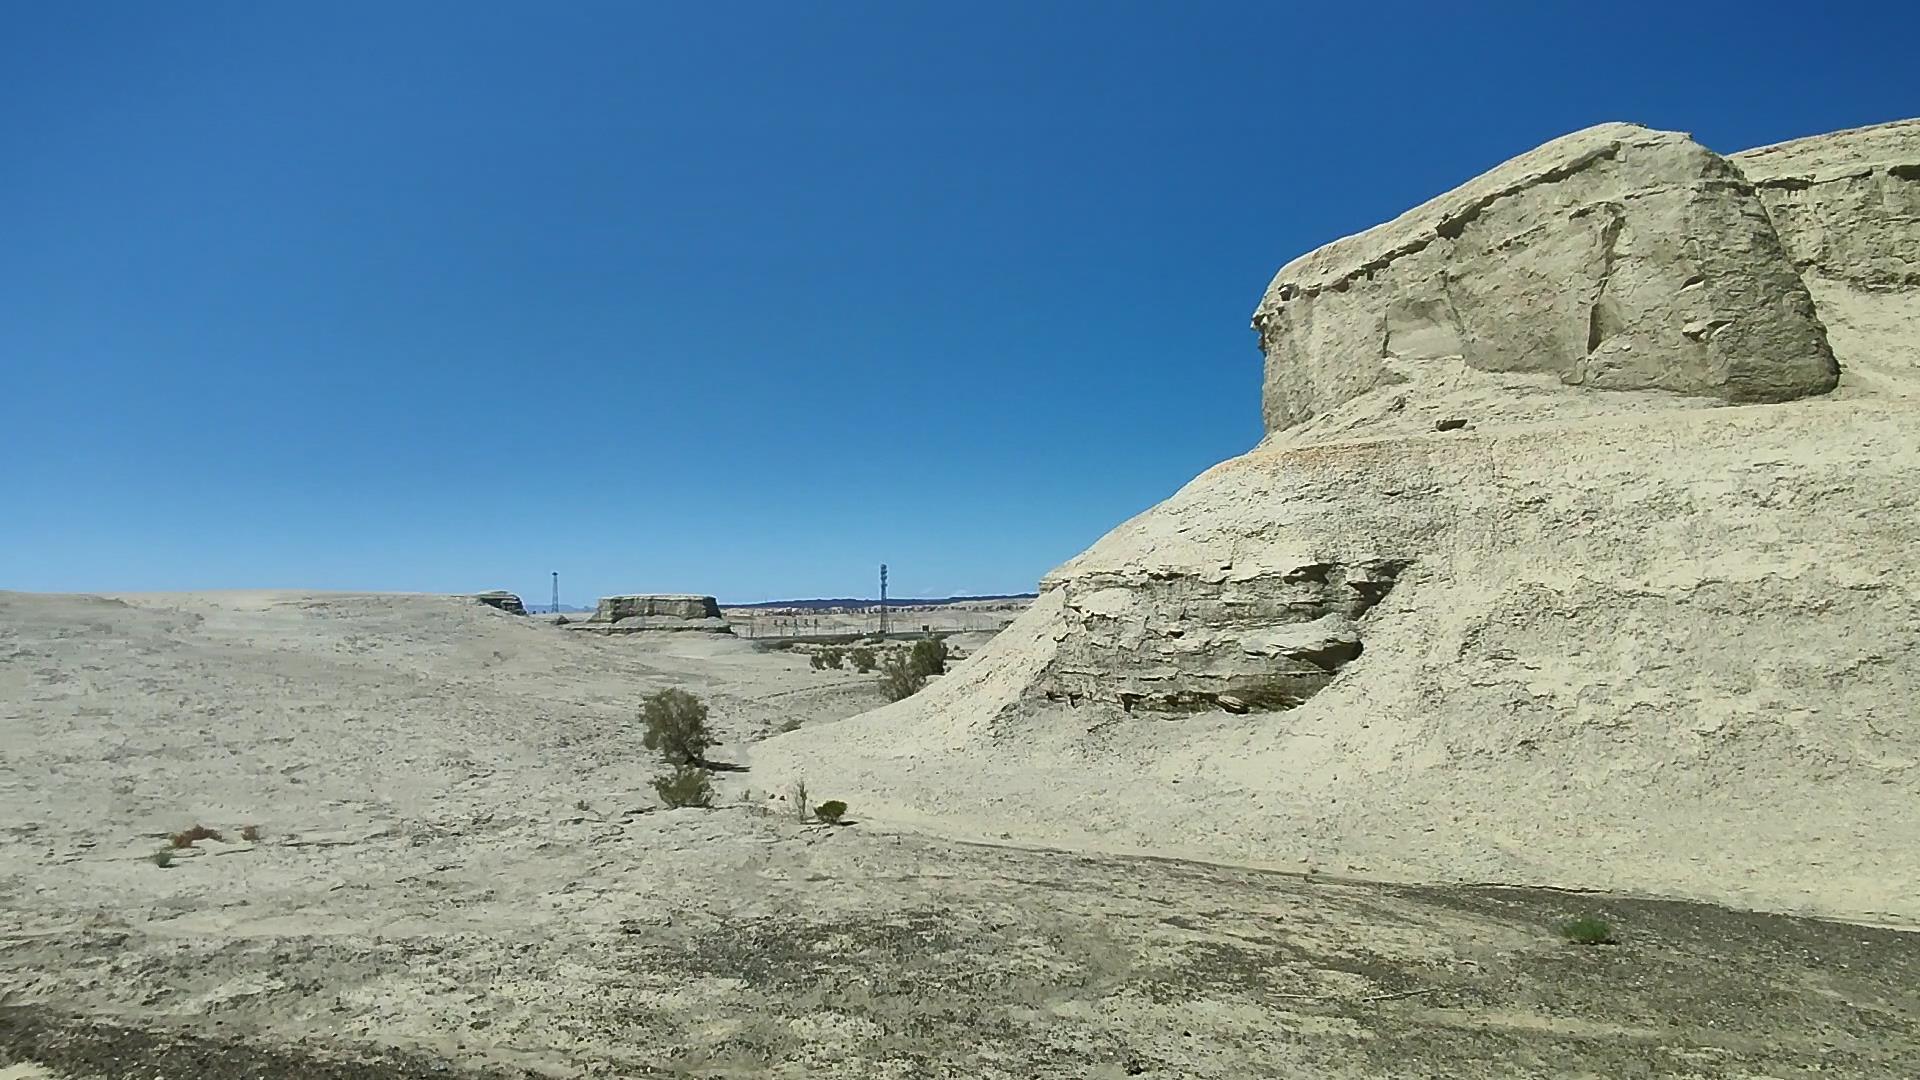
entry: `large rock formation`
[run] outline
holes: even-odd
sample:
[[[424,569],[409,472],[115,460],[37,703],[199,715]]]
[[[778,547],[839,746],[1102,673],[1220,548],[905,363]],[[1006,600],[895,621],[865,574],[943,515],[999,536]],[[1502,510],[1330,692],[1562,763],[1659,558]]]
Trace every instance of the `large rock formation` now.
[[[593,615],[581,622],[571,624],[570,629],[601,633],[634,633],[646,631],[689,631],[731,634],[731,627],[722,615],[715,597],[691,594],[633,594],[600,598]]]
[[[1920,736],[1909,707],[1920,693],[1920,415],[1891,372],[1889,357],[1912,347],[1911,212],[1903,194],[1911,125],[1844,133],[1726,160],[1677,135],[1609,124],[1554,142],[1380,228],[1340,241],[1283,268],[1254,317],[1267,358],[1266,439],[1252,452],[1217,466],[1047,577],[1035,606],[962,669],[917,697],[826,730],[782,736],[756,755],[756,770],[826,776],[866,810],[946,830],[1111,848],[1165,850],[1170,829],[1188,854],[1349,874],[1614,889],[1893,921],[1920,921]],[[1823,299],[1873,297],[1881,321],[1855,321],[1829,348]],[[1807,289],[1815,272],[1849,291]]]
[[[1744,402],[1787,401],[1834,388],[1838,371],[1808,296],[1753,187],[1730,162],[1679,134],[1609,123],[1558,139],[1384,224],[1296,259],[1279,270],[1252,319],[1267,360],[1264,411],[1269,431],[1284,429],[1385,384],[1406,381],[1408,368],[1452,357],[1477,371],[1545,373],[1569,385],[1616,390],[1657,389]]]

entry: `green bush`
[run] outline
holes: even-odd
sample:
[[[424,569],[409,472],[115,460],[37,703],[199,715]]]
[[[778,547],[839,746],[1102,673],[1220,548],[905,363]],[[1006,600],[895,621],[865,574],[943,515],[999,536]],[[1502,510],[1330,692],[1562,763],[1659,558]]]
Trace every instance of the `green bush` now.
[[[842,667],[845,654],[842,649],[835,647],[829,647],[818,650],[812,654],[811,662],[814,669],[819,670],[837,670]]]
[[[708,770],[696,767],[682,766],[669,773],[655,778],[652,782],[654,789],[666,806],[671,808],[692,807],[706,808],[712,805],[713,794]]]
[[[174,860],[173,850],[163,848],[153,853],[150,859],[158,868],[169,868]]]
[[[821,804],[814,809],[814,814],[817,819],[829,825],[838,825],[847,809],[847,805],[844,801],[836,800],[831,800]]]
[[[715,742],[707,725],[707,707],[694,695],[676,688],[668,688],[650,695],[643,701],[642,718],[646,728],[643,744],[647,749],[657,751],[668,766],[700,765],[705,762],[704,754]]]
[[[864,674],[873,671],[877,664],[874,650],[868,647],[862,646],[854,648],[850,651],[849,656],[857,672]]]
[[[948,657],[948,649],[944,641],[938,637],[929,636],[914,643],[907,662],[913,671],[923,677],[944,674]]]
[[[1559,928],[1560,935],[1571,943],[1585,945],[1615,944],[1615,939],[1612,927],[1603,919],[1592,916],[1583,916],[1562,923]]]
[[[897,702],[911,696],[926,687],[927,675],[914,669],[909,659],[895,651],[880,665],[882,694],[890,701]]]

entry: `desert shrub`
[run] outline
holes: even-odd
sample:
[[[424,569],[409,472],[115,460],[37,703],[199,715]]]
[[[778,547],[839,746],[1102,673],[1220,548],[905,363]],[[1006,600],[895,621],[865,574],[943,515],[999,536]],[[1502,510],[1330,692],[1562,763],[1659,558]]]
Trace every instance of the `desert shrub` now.
[[[789,733],[799,729],[802,725],[802,721],[797,718],[790,718],[779,725],[777,730],[781,733]]]
[[[847,805],[844,801],[836,800],[830,800],[814,808],[814,816],[821,821],[830,825],[838,825],[847,809]]]
[[[927,676],[913,668],[909,658],[895,651],[880,667],[881,677],[880,684],[883,695],[891,702],[901,701],[923,689],[927,681]]]
[[[807,819],[809,809],[808,789],[804,780],[799,780],[794,783],[789,793],[789,798],[797,818],[803,821]]]
[[[875,668],[877,663],[874,651],[868,647],[862,646],[853,648],[849,654],[856,671],[863,674],[871,672]]]
[[[819,670],[839,670],[843,665],[845,654],[843,650],[836,647],[827,647],[815,651],[812,655],[811,662],[814,669]]]
[[[945,641],[931,635],[914,643],[908,658],[908,663],[912,670],[923,677],[945,673],[948,656],[948,649]]]
[[[663,760],[670,766],[698,765],[704,762],[704,754],[715,742],[707,725],[707,707],[695,695],[676,688],[668,688],[650,695],[643,701],[642,718],[646,728],[643,744],[647,749],[659,752]]]
[[[197,824],[188,829],[172,834],[169,838],[169,843],[173,849],[182,849],[190,847],[199,841],[209,839],[217,841],[224,841],[221,832]]]
[[[1587,945],[1613,944],[1615,940],[1612,927],[1603,919],[1592,916],[1582,916],[1562,923],[1558,930],[1564,939],[1574,944]]]
[[[150,859],[158,868],[169,868],[172,864],[174,857],[173,850],[164,848],[154,852]]]
[[[241,840],[251,843],[259,842],[261,834],[258,825],[246,825],[240,831]]]
[[[713,794],[709,771],[693,766],[683,765],[675,768],[673,772],[656,777],[652,782],[654,789],[666,806],[671,808],[692,807],[706,808],[712,805]]]

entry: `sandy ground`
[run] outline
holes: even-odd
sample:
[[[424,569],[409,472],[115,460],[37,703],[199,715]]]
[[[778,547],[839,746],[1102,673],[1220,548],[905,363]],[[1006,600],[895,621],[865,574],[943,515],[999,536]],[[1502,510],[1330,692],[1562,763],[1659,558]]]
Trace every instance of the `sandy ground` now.
[[[1590,894],[1372,884],[1190,861],[1178,820],[1167,820],[1158,859],[1051,850],[1012,830],[983,845],[946,840],[876,816],[836,830],[799,821],[782,795],[801,778],[817,800],[835,796],[835,775],[771,775],[755,756],[759,739],[794,722],[821,731],[879,702],[870,677],[810,671],[804,658],[702,635],[593,638],[448,598],[257,593],[107,598],[0,595],[0,1077],[135,1077],[689,1076],[708,1077],[1896,1077],[1920,1075],[1920,937],[1884,929]],[[676,684],[703,694],[724,737],[721,808],[660,811],[633,711],[643,693]],[[1616,924],[1619,944],[1579,948],[1557,938],[1559,920],[1590,911]],[[225,832],[162,868],[150,861],[164,834],[199,822]]]

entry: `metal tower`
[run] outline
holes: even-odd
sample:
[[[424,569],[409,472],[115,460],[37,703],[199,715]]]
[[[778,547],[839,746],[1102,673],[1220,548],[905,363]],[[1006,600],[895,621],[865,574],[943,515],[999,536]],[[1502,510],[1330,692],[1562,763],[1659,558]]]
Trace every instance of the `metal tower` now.
[[[558,573],[556,571],[552,573],[552,589],[551,612],[557,614],[560,610],[559,602]]]
[[[880,595],[879,618],[879,633],[883,638],[888,632],[887,590],[888,572],[887,565],[883,563],[880,566]]]

